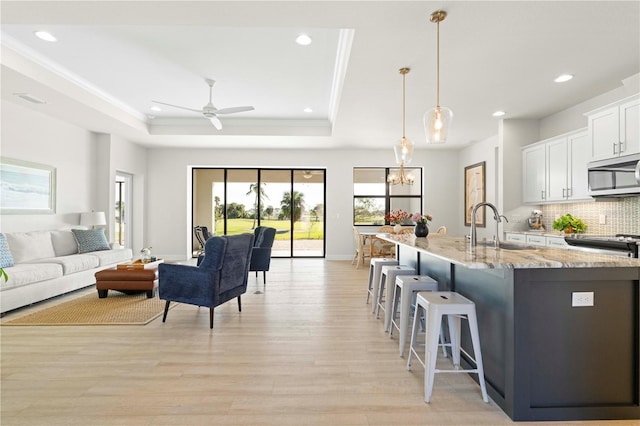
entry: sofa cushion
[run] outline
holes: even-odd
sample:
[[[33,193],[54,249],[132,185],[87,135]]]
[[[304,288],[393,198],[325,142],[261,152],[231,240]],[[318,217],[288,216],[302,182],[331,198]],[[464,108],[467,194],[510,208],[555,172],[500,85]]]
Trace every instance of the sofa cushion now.
[[[93,229],[89,230],[71,229],[72,232],[77,242],[78,250],[79,254],[105,250],[109,250],[110,248],[103,229]]]
[[[51,237],[56,257],[63,256],[78,254],[78,245],[73,233],[69,230],[57,230],[55,231],[51,231]]]
[[[124,249],[115,249],[104,251],[96,251],[89,254],[98,258],[100,266],[106,266],[128,261],[132,260],[132,250],[128,248]]]
[[[10,267],[14,265],[13,257],[9,248],[6,237],[3,233],[0,233],[0,268],[5,268]]]
[[[29,263],[54,263],[62,266],[64,275],[68,275],[74,273],[95,268],[99,266],[99,261],[97,257],[90,254],[74,254],[76,255],[61,256],[53,258],[38,260]]]
[[[9,288],[42,281],[58,278],[63,276],[63,268],[60,264],[44,263],[22,263],[6,269],[9,278],[7,282],[0,281],[0,286],[3,290]]]
[[[18,264],[40,259],[55,257],[55,252],[52,245],[51,234],[49,231],[35,231],[23,233],[15,232],[5,234],[13,257],[14,263]]]

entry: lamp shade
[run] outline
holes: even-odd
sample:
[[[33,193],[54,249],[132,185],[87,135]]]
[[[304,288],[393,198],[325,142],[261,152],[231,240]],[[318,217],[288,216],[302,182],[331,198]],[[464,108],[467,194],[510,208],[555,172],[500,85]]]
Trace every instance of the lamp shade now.
[[[445,143],[447,139],[453,117],[453,113],[449,108],[437,106],[436,107],[426,112],[423,119],[427,143],[432,144]]]
[[[95,226],[106,225],[106,216],[104,212],[87,212],[85,213],[81,213],[80,224],[84,226]]]
[[[414,143],[409,139],[403,137],[395,144],[393,148],[395,154],[396,164],[401,165],[401,164],[406,165],[410,164],[412,159],[414,148]]]

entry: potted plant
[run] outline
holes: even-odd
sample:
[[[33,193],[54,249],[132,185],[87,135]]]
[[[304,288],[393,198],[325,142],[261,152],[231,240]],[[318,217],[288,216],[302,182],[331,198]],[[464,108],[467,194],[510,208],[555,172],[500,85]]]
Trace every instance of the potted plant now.
[[[580,219],[572,216],[572,215],[568,213],[556,219],[553,223],[553,229],[563,232],[567,234],[576,233],[581,233],[587,230],[587,225]]]
[[[428,214],[424,215],[416,212],[413,216],[413,220],[416,224],[414,232],[417,237],[426,237],[429,232],[428,226],[428,222],[432,220],[432,216]]]

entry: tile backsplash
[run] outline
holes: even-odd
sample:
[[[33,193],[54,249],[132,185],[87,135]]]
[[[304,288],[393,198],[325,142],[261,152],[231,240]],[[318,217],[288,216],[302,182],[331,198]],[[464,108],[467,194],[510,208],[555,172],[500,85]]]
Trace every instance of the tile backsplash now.
[[[583,220],[587,226],[586,233],[600,235],[611,235],[619,233],[635,234],[640,235],[640,197],[628,197],[610,201],[602,201],[578,203],[543,205],[541,207],[546,229],[551,230],[553,221],[558,217],[568,213]],[[600,224],[601,214],[603,217],[605,224]]]

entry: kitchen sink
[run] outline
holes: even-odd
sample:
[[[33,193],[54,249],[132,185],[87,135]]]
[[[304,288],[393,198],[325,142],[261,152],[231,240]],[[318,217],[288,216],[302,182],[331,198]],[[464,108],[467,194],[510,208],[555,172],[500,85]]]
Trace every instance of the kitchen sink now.
[[[540,247],[536,246],[522,244],[510,242],[501,241],[499,244],[499,249],[504,250],[539,250]],[[494,241],[488,241],[484,242],[478,242],[478,245],[486,246],[486,247],[495,249],[495,245]]]

